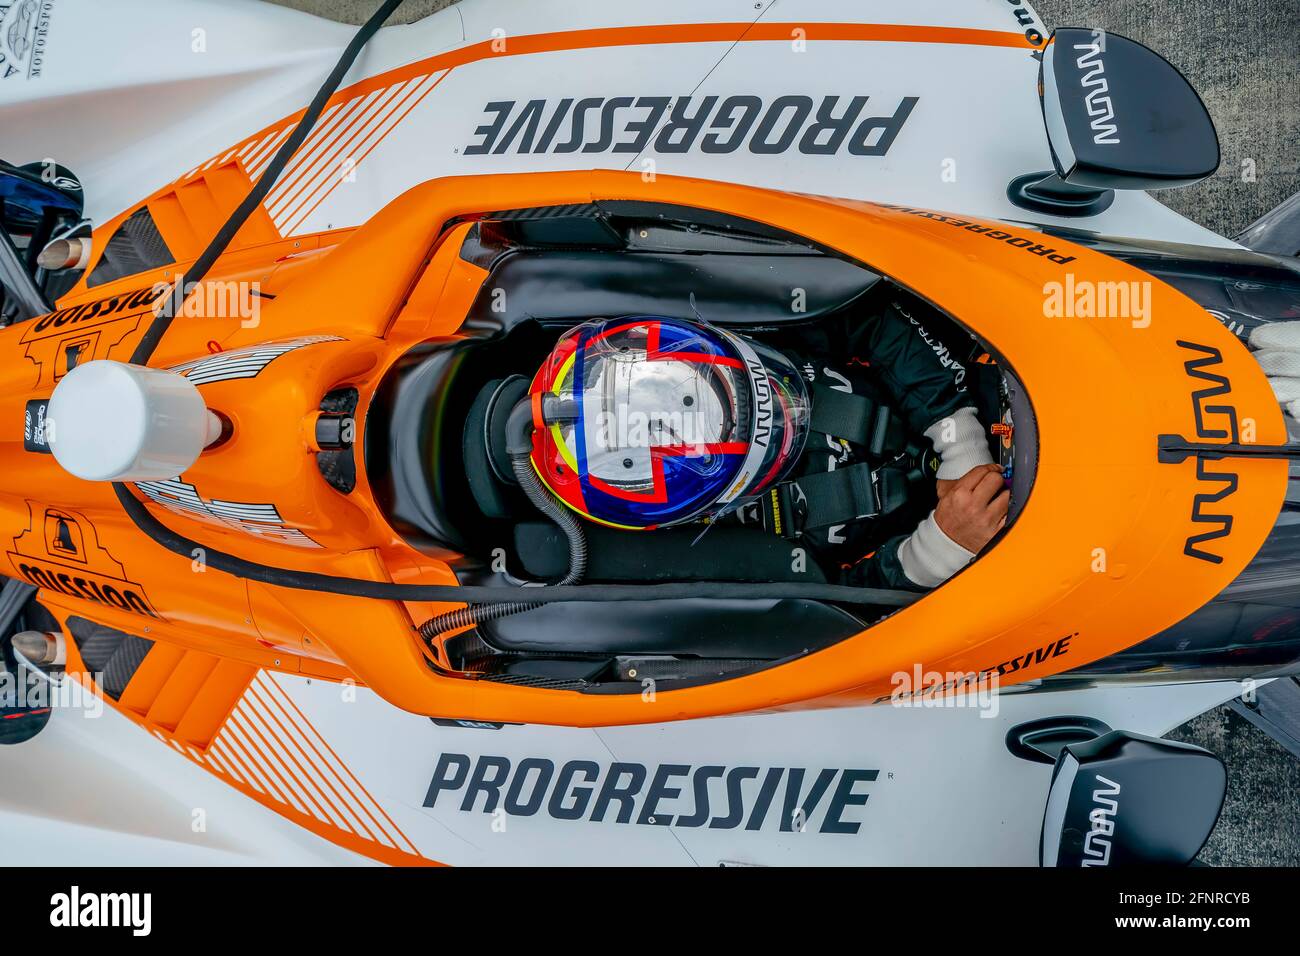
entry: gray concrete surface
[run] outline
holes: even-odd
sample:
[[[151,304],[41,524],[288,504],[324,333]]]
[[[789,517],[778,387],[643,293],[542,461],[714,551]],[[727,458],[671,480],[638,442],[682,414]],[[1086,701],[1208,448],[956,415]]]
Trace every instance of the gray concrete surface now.
[[[1135,39],[1160,53],[1186,75],[1203,98],[1220,136],[1222,162],[1217,174],[1195,186],[1155,194],[1179,213],[1229,237],[1300,189],[1300,0],[1031,0],[1048,27],[1071,26],[1099,27]]]
[[[1048,26],[1098,26],[1142,42],[1163,55],[1191,80],[1208,107],[1221,137],[1222,165],[1215,175],[1194,187],[1157,193],[1160,199],[1182,214],[1222,234],[1232,237],[1261,215],[1300,189],[1300,0],[1035,0],[1034,5]],[[1224,758],[1229,770],[1229,789],[1222,817],[1199,859],[1214,866],[1300,866],[1300,763],[1257,728],[1225,707],[1190,721],[1168,736],[1204,747]],[[361,23],[377,8],[377,0],[271,0],[344,22]],[[407,0],[393,22],[410,22],[449,5],[453,0]]]
[[[1212,866],[1300,866],[1300,761],[1230,708],[1222,707],[1197,717],[1167,735],[1174,739],[1196,744],[1222,757],[1228,769],[1228,792],[1220,820],[1198,860]]]

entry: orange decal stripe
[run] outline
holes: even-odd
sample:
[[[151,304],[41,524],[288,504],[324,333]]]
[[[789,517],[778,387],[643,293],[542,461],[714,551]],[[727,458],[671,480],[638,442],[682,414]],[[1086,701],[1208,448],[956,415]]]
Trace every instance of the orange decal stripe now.
[[[317,765],[314,770],[316,774],[334,796],[331,803],[340,819],[353,822],[344,822],[340,827],[369,835],[369,838],[378,843],[392,843],[391,838],[387,839],[374,835],[364,819],[338,791],[329,779],[329,774]],[[298,750],[309,765],[315,764],[310,755],[305,752],[272,711],[275,704],[265,690],[258,688],[255,683],[251,693],[267,712],[267,716],[279,726],[282,741],[292,741],[294,748]],[[372,818],[370,822],[383,832],[382,828],[371,814],[365,813]]]
[[[337,764],[351,779],[357,790],[367,798],[396,832],[409,842],[400,829],[368,791],[322,737],[285,691],[276,684],[273,679],[269,679],[260,674],[258,679],[264,687],[273,688],[275,698],[292,708],[296,717],[291,717],[297,726],[302,727],[309,744],[315,748],[315,744],[311,741],[306,732],[310,732],[324,749],[332,756]],[[412,847],[413,853],[417,851]]]
[[[308,138],[288,166],[283,177],[270,192],[265,203],[269,211],[293,188],[309,167],[314,165],[319,158],[329,154],[335,144],[366,110],[367,106],[378,93],[372,93],[367,96],[358,96],[336,108],[332,108],[332,112]]]
[[[283,738],[270,724],[264,715],[253,708],[249,708],[248,715],[250,722],[255,721],[260,724],[266,738],[279,738],[285,756],[293,765],[292,769],[285,768],[315,809],[315,816],[342,828],[353,828],[346,822],[347,817],[328,797],[314,781],[311,773],[305,769],[286,745]],[[249,695],[256,697],[256,691],[250,688]]]
[[[484,41],[422,61],[420,65],[455,66],[490,58],[570,50],[642,45],[685,43],[773,41],[788,42],[801,30],[808,41],[887,42],[933,43],[1035,49],[1042,45],[1032,43],[1023,33],[969,28],[887,24],[832,23],[738,23],[652,25],[588,29],[504,38],[503,50],[494,50],[493,45],[502,41]]]
[[[255,150],[246,163],[246,167],[252,179],[258,178],[282,143],[291,134],[292,124],[285,124],[282,128],[270,134]]]
[[[301,190],[322,171],[328,172],[333,158],[344,152],[357,132],[366,127],[369,119],[376,111],[384,108],[396,94],[402,84],[396,84],[381,91],[376,91],[355,99],[342,111],[338,121],[333,128],[323,132],[321,138],[310,137],[306,146],[310,151],[301,150],[291,165],[283,182],[277,184],[265,203],[274,218],[280,218],[284,207],[295,200]]]
[[[451,71],[449,70],[442,73],[432,84],[425,87],[394,122],[372,143],[356,158],[356,167],[360,166],[365,159],[387,136],[390,131],[398,126]],[[340,183],[336,180],[329,188],[319,195],[312,204],[286,224],[285,229],[286,234],[296,228],[312,214]]]
[[[231,716],[231,722],[245,738],[250,746],[260,759],[260,765],[267,774],[274,777],[279,786],[288,797],[290,804],[305,813],[319,817],[323,815],[313,810],[314,803],[306,793],[301,781],[285,765],[273,747],[255,727],[249,714],[237,711]]]
[[[314,169],[303,173],[301,195],[296,194],[279,203],[277,211],[272,215],[278,220],[287,221],[322,188],[332,192],[332,187],[343,180],[343,171],[337,168],[338,161],[347,159],[375,133],[386,121],[418,92],[421,82],[417,79],[398,84],[371,109],[367,110],[361,121],[348,131],[347,139],[319,160]],[[353,170],[361,164],[357,160],[353,165]]]
[[[243,738],[243,734],[235,724],[232,717],[217,740],[227,749],[231,757],[252,782],[257,789],[286,807],[295,806],[295,802],[290,800],[270,778],[269,772],[254,758],[255,750]]]

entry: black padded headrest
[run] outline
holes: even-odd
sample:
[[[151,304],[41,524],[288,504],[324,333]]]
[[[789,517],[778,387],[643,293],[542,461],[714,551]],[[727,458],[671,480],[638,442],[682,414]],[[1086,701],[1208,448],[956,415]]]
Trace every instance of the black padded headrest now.
[[[512,514],[512,504],[507,493],[515,484],[510,458],[506,450],[505,424],[514,406],[528,395],[528,380],[521,374],[504,379],[496,379],[483,386],[470,408],[465,424],[462,445],[465,473],[475,500],[487,517],[506,518]]]
[[[519,251],[499,257],[470,312],[508,329],[524,319],[573,323],[602,315],[675,314],[687,317],[697,314],[709,323],[755,327],[807,322],[835,312],[867,293],[882,277],[849,262],[821,255],[795,254],[747,255],[728,253],[690,253],[552,250],[543,252]]]

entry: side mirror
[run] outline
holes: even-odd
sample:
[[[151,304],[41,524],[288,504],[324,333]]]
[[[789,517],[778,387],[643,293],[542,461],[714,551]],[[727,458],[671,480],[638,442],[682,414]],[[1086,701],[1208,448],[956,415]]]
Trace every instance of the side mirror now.
[[[1048,796],[1040,846],[1040,865],[1062,867],[1189,864],[1203,847],[1219,816],[1226,791],[1226,772],[1223,763],[1211,753],[1194,745],[1114,731],[1086,743],[1066,745],[1057,760]]]
[[[36,163],[17,167],[0,161],[0,287],[0,325],[52,311],[52,302],[76,280],[51,282],[48,268],[41,260],[42,253],[57,232],[68,233],[81,219],[84,209],[84,197],[80,181],[67,168],[51,163]],[[78,244],[76,263],[81,264],[82,253],[88,252],[88,245]],[[73,255],[68,242],[64,262]]]
[[[35,591],[31,585],[9,578],[0,587],[0,746],[25,742],[40,732],[50,720],[49,702],[35,701],[29,691],[36,683],[46,681],[26,659],[21,657],[22,648],[15,650],[12,630]],[[48,651],[48,645],[43,642],[42,651]],[[34,643],[30,639],[27,643],[30,650]]]
[[[1039,79],[1040,97],[1054,170],[1021,175],[1008,186],[1008,197],[1020,207],[1061,216],[1093,216],[1110,207],[1116,189],[1159,189],[1189,185],[1215,172],[1221,159],[1214,124],[1195,90],[1179,71],[1157,54],[1133,40],[1099,30],[1066,27],[1055,31],[1043,51]]]

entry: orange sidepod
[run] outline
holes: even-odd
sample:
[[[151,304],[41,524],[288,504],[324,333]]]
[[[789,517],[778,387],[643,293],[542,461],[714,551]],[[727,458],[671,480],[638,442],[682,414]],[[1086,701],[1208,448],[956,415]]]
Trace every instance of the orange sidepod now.
[[[1279,513],[1288,473],[1284,461],[1235,459],[1206,466],[1158,463],[1156,436],[1170,432],[1210,442],[1231,416],[1245,441],[1284,442],[1282,415],[1263,375],[1244,347],[1204,310],[1172,288],[1117,260],[1025,228],[899,208],[663,176],[650,183],[633,173],[573,172],[457,178],[426,183],[401,196],[354,234],[315,237],[312,255],[268,280],[276,298],[263,304],[257,328],[199,316],[177,319],[154,364],[169,365],[209,356],[213,340],[222,353],[305,337],[314,341],[277,357],[254,377],[200,385],[209,405],[235,421],[234,436],[181,477],[207,501],[273,504],[285,527],[305,536],[252,537],[225,522],[174,507],[154,513],[192,538],[265,564],[381,579],[450,583],[450,569],[406,546],[373,507],[360,468],[357,491],[346,498],[325,485],[301,426],[327,390],[343,385],[358,389],[360,422],[383,372],[415,342],[454,336],[486,273],[457,256],[468,220],[488,210],[624,199],[674,203],[724,212],[797,233],[890,276],[976,331],[1023,382],[1033,407],[1038,435],[1037,477],[1018,520],[984,556],[944,586],[861,634],[803,658],[717,683],[647,695],[591,695],[443,677],[430,668],[412,627],[441,606],[365,601],[241,582],[164,552],[125,521],[108,490],[64,475],[50,458],[23,452],[16,422],[27,399],[50,394],[68,337],[96,329],[95,357],[125,358],[143,330],[147,305],[112,324],[64,322],[31,357],[40,319],[0,333],[0,492],[0,523],[6,539],[45,533],[49,511],[64,511],[112,557],[114,571],[147,594],[154,637],[245,655],[268,648],[338,664],[394,704],[418,714],[579,726],[636,723],[782,708],[862,703],[890,696],[899,673],[999,675],[1003,685],[1067,670],[1123,649],[1175,623],[1216,595],[1255,555]],[[1068,276],[1071,283],[1137,283],[1149,299],[1149,320],[1048,317],[1044,302]],[[212,275],[266,267],[287,253],[281,241],[243,248]],[[138,632],[142,614],[110,606],[104,622]],[[99,615],[100,607],[75,585],[56,598]],[[64,309],[102,298],[100,291],[65,300]]]

